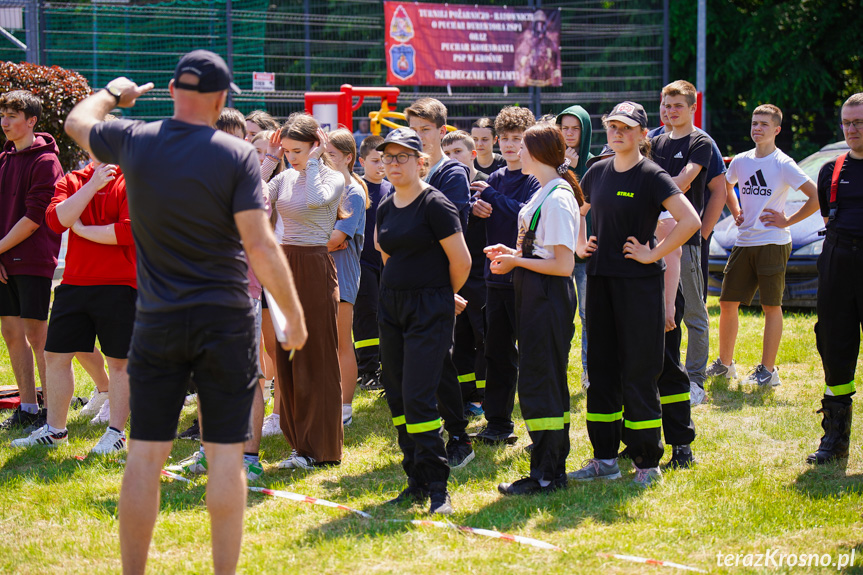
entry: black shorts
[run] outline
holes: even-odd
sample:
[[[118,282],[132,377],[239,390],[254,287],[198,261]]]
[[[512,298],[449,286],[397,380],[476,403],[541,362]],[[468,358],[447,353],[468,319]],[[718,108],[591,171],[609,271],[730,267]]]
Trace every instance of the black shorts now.
[[[0,283],[0,316],[14,316],[26,319],[47,320],[50,306],[52,279],[40,276],[24,275],[10,275],[6,284]]]
[[[59,285],[55,290],[45,348],[47,352],[59,353],[92,352],[97,336],[103,354],[112,358],[125,359],[128,354],[135,319],[137,290],[129,286],[116,285],[98,286]]]
[[[194,382],[197,391],[203,441],[228,444],[241,443],[251,438],[251,407],[257,388],[257,359],[255,355],[255,317],[251,307],[241,309],[210,305],[200,305],[172,312],[160,313],[137,313],[129,357],[128,370],[130,377],[131,439],[151,441],[171,441],[175,438],[178,421],[190,380]]]

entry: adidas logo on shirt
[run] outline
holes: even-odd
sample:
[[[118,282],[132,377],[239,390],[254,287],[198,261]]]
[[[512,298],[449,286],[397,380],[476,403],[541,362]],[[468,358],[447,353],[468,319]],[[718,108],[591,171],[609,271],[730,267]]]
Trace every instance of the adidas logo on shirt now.
[[[768,196],[772,195],[772,189],[768,188],[765,179],[761,170],[760,169],[740,187],[740,191],[741,195],[755,195]]]
[[[672,157],[675,159],[683,159],[683,155],[681,151],[679,151]]]

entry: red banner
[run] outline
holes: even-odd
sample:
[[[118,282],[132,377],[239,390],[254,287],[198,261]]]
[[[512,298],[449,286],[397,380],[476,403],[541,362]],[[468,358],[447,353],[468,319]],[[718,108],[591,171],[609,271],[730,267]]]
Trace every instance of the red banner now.
[[[384,1],[386,36],[387,83],[391,85],[484,86],[561,86],[560,33],[560,12],[556,10],[538,10],[483,6]]]

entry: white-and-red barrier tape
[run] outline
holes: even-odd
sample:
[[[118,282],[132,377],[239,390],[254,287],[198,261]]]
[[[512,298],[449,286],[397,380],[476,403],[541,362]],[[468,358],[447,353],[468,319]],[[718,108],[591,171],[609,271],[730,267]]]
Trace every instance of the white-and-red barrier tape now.
[[[708,573],[708,571],[698,568],[688,566],[672,562],[620,554],[602,553],[598,553],[599,556],[605,558],[612,558],[632,562],[653,565],[673,568],[700,573]]]
[[[552,550],[560,552],[565,552],[562,548],[539,540],[527,537],[503,533],[496,531],[457,525],[447,522],[428,520],[399,520],[391,519],[385,521],[396,523],[408,523],[420,526],[428,526],[440,528],[452,529],[467,533],[503,540],[510,542],[523,544],[539,548]]]

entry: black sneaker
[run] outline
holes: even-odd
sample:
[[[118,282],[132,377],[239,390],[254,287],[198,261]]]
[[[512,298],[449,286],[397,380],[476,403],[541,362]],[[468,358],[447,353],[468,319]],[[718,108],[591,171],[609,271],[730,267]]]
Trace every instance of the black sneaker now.
[[[697,464],[697,461],[695,460],[689,445],[672,446],[672,456],[668,463],[663,467],[667,469],[688,469]]]
[[[185,439],[196,440],[200,441],[200,427],[198,418],[195,418],[192,423],[190,427],[178,434],[178,438]]]
[[[565,488],[567,484],[567,477],[564,475],[556,479],[546,486],[542,486],[537,478],[527,477],[518,480],[512,483],[502,483],[498,485],[498,490],[501,494],[509,496],[514,495],[527,495],[539,493],[549,494],[559,489]]]
[[[34,416],[35,418],[32,423],[24,428],[24,433],[31,433],[39,429],[47,424],[47,408],[41,408],[38,413]]]
[[[36,421],[38,417],[38,414],[32,414],[27,412],[23,412],[19,405],[12,414],[0,424],[0,429],[7,430],[17,428],[26,428],[32,426]]]
[[[374,372],[368,372],[361,374],[358,379],[358,384],[360,388],[369,391],[383,390],[383,385],[380,381],[380,374],[379,370]]]
[[[492,445],[506,444],[511,445],[517,443],[518,438],[513,432],[496,432],[487,426],[476,434],[470,436],[475,440],[481,443]]]
[[[468,436],[452,436],[446,446],[447,457],[450,469],[458,469],[463,467],[475,458],[475,453],[472,447],[472,442]]]
[[[413,479],[409,478],[408,481],[408,486],[395,498],[387,501],[387,504],[396,505],[400,505],[405,503],[416,504],[423,504],[429,497],[429,493],[427,489],[418,485]]]
[[[452,506],[450,497],[446,488],[446,483],[430,483],[429,488],[430,500],[429,515],[451,515],[454,511]]]

